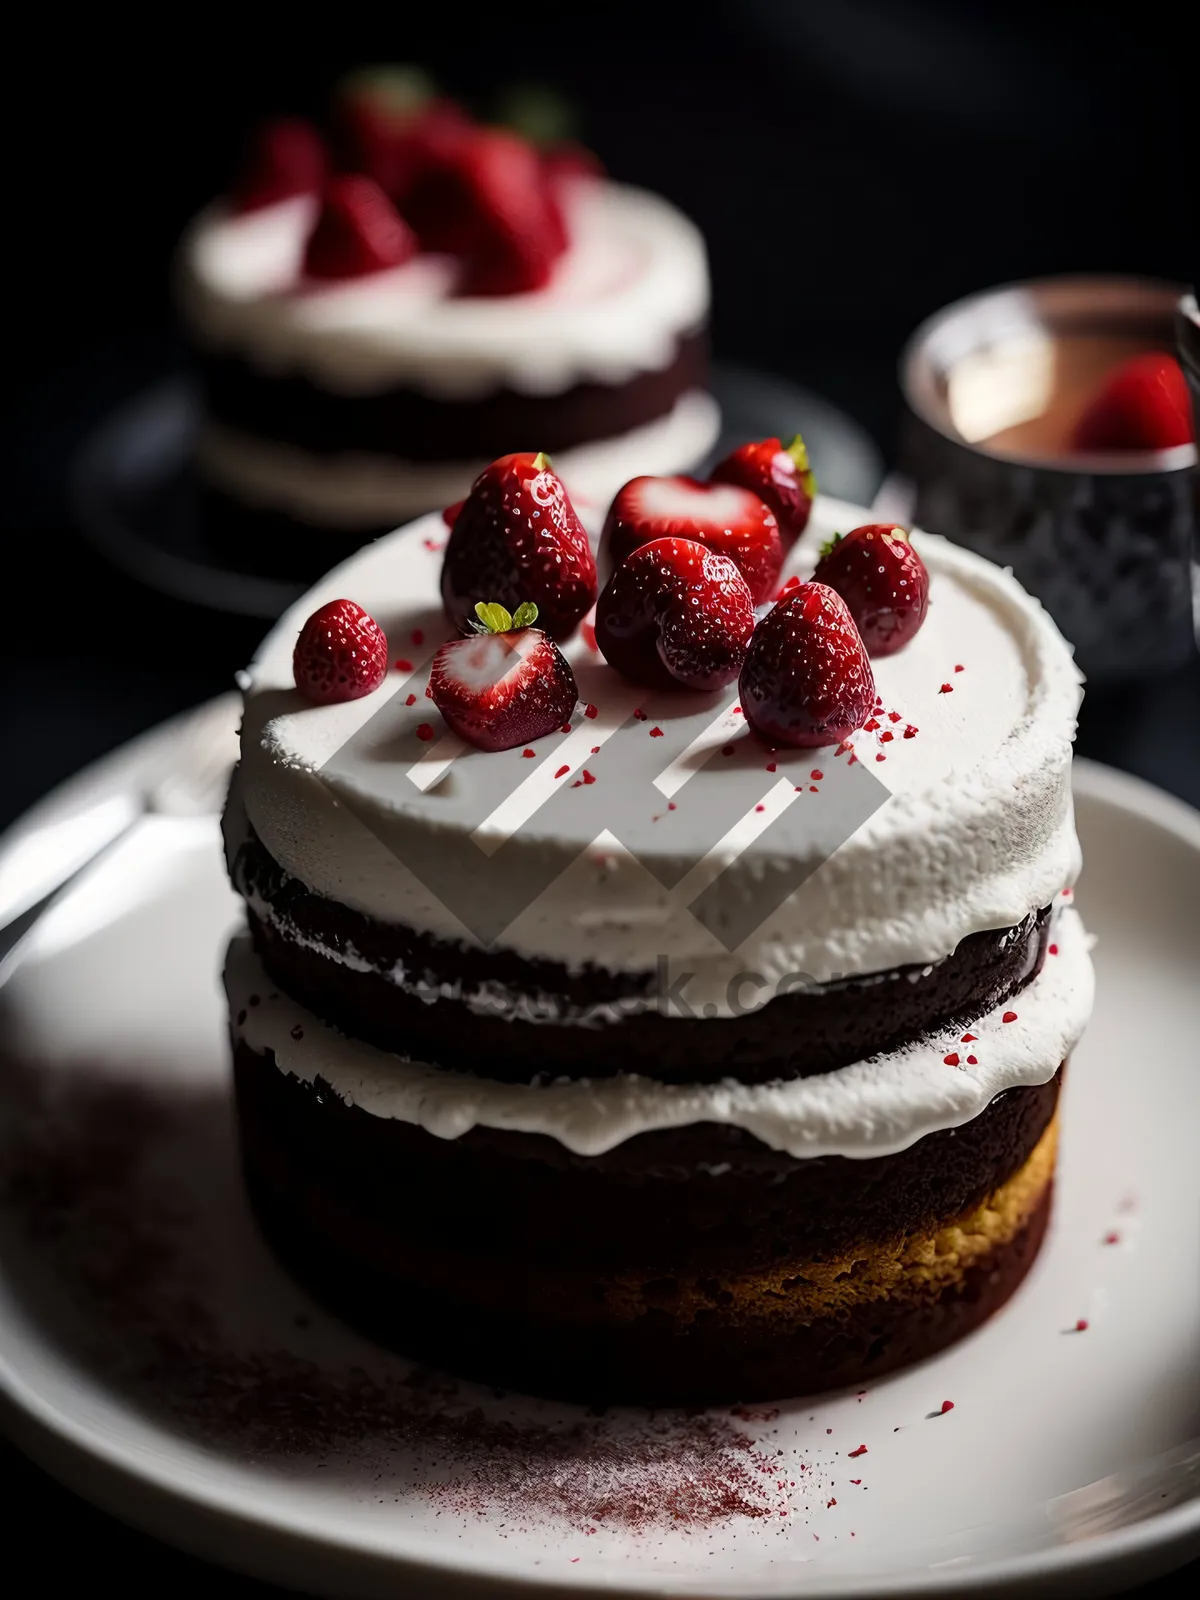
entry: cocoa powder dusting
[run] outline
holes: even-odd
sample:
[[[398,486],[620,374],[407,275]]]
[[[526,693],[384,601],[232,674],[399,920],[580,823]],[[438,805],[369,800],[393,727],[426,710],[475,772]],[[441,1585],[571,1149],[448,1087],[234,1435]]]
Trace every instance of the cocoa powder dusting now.
[[[552,1520],[586,1531],[703,1529],[727,1520],[786,1517],[789,1501],[775,1447],[766,1448],[727,1415],[631,1412],[593,1414],[493,1394],[374,1351],[311,1308],[265,1253],[239,1195],[228,1104],[214,1093],[198,1104],[158,1097],[145,1087],[114,1084],[93,1073],[38,1075],[3,1062],[0,1066],[0,1208],[14,1249],[5,1251],[10,1274],[22,1290],[63,1303],[53,1325],[77,1353],[143,1405],[167,1413],[201,1439],[298,1472],[334,1460],[368,1463],[373,1483],[388,1485],[396,1497],[417,1496],[438,1511],[525,1529]],[[745,1410],[744,1420],[766,1421],[772,1413]]]

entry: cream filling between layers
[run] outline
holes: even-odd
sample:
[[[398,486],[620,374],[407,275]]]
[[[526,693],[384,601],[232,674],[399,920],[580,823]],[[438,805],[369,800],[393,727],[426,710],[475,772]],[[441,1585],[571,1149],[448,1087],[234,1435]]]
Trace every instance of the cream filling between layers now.
[[[1006,1089],[1047,1083],[1078,1041],[1092,1009],[1093,979],[1088,940],[1077,911],[1062,911],[1043,971],[1018,997],[972,1024],[970,1042],[956,1029],[819,1076],[751,1087],[731,1080],[711,1085],[662,1084],[630,1074],[603,1080],[521,1085],[499,1083],[400,1058],[344,1036],[273,987],[245,934],[236,936],[230,947],[224,972],[234,1038],[260,1054],[272,1051],[278,1070],[310,1083],[321,1081],[343,1100],[370,1114],[413,1124],[442,1139],[459,1138],[475,1126],[548,1135],[578,1155],[597,1156],[640,1133],[707,1122],[742,1128],[771,1148],[799,1158],[835,1155],[864,1159],[905,1149],[928,1133],[968,1123]]]
[[[487,462],[416,463],[365,454],[318,454],[236,432],[206,419],[198,445],[198,463],[208,479],[243,500],[333,528],[384,526],[463,498]],[[555,466],[580,510],[590,503],[603,510],[621,485],[637,473],[668,475],[693,469],[715,442],[721,418],[716,401],[699,390],[683,395],[667,415],[623,434],[555,453]]]

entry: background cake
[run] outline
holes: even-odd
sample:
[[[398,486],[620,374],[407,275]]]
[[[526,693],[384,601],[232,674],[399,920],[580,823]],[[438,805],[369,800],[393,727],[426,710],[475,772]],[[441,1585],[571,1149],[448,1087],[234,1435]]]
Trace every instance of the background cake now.
[[[492,1381],[595,1398],[656,1402],[761,1397],[860,1381],[938,1349],[980,1323],[1008,1297],[1033,1260],[1049,1217],[1061,1069],[1091,1009],[1091,962],[1069,889],[1078,867],[1068,774],[1080,679],[1054,626],[1008,574],[935,538],[913,538],[930,574],[928,622],[902,650],[875,661],[876,714],[834,749],[768,751],[747,729],[737,695],[652,694],[621,679],[599,655],[588,623],[563,648],[578,681],[580,705],[566,726],[522,749],[471,751],[446,730],[425,692],[430,654],[447,632],[438,592],[446,529],[437,517],[421,520],[351,559],[279,622],[249,672],[242,755],[225,822],[230,871],[249,908],[249,931],[231,947],[227,971],[245,1174],[263,1226],[296,1273],[346,1315],[410,1352]],[[386,628],[394,664],[376,693],[343,705],[309,705],[293,687],[292,652],[300,625],[317,604],[350,593]],[[856,509],[820,501],[788,568],[807,576],[825,536],[862,520]]]
[[[214,530],[246,558],[313,576],[365,539],[461,497],[487,460],[533,443],[552,452],[575,493],[602,505],[632,471],[675,472],[696,464],[714,441],[719,417],[705,386],[709,294],[705,249],[697,230],[666,201],[605,179],[592,157],[575,146],[536,147],[511,131],[482,127],[406,73],[365,74],[341,89],[327,139],[303,121],[282,121],[261,128],[232,192],[197,216],[181,243],[177,264],[178,304],[202,377],[204,414],[197,458]]]

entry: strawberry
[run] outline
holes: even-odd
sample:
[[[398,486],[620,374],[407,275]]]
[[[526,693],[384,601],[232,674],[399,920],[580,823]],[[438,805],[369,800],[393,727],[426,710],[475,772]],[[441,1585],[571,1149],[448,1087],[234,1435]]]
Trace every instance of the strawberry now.
[[[480,130],[458,153],[457,170],[476,221],[458,292],[464,296],[494,296],[530,292],[545,286],[566,244],[565,225],[534,147],[518,136],[500,129]]]
[[[601,542],[614,569],[637,547],[658,539],[679,538],[695,541],[733,561],[747,582],[755,605],[769,597],[777,583],[784,556],[777,519],[756,494],[729,484],[708,485],[692,477],[641,477],[631,480],[618,492],[607,515]]]
[[[349,279],[400,266],[417,253],[417,240],[374,180],[357,174],[332,177],[325,189],[322,208],[305,250],[304,271],[308,277],[323,280]]]
[[[453,731],[481,750],[496,751],[524,745],[558,729],[572,717],[579,695],[570,665],[547,634],[532,626],[538,615],[537,605],[526,603],[518,607],[515,617],[499,603],[478,603],[473,634],[443,643],[432,660],[428,693]]]
[[[605,175],[605,169],[597,156],[583,145],[573,140],[564,140],[547,145],[542,151],[543,168],[552,183],[567,182],[579,179],[602,179]]]
[[[823,583],[809,581],[776,604],[755,630],[739,679],[739,699],[749,724],[769,746],[784,745],[806,748],[840,743],[870,718],[877,694],[870,662],[850,612],[841,597]]]
[[[816,490],[816,483],[802,438],[797,434],[786,447],[775,437],[745,443],[728,456],[710,473],[710,481],[737,485],[756,494],[775,514],[786,551],[807,527]]]
[[[1104,386],[1076,423],[1071,440],[1071,449],[1082,452],[1098,452],[1166,449],[1191,442],[1195,435],[1187,385],[1178,362],[1166,352],[1150,351],[1125,362],[1110,375]]]
[[[526,599],[537,605],[544,629],[553,639],[566,639],[589,610],[597,594],[596,568],[588,536],[572,506],[563,485],[544,454],[519,453],[498,458],[479,475],[454,520],[444,558],[440,587],[449,620],[461,631],[472,624],[476,602],[495,600],[513,610]]]
[[[860,526],[844,536],[836,535],[824,548],[813,575],[814,581],[831,587],[845,602],[871,656],[891,655],[907,644],[923,624],[928,607],[929,573],[903,527],[883,524]]]
[[[373,692],[386,678],[388,667],[388,647],[384,632],[369,614],[353,601],[340,598],[321,607],[308,618],[300,632],[293,653],[293,671],[297,689],[311,702],[324,704],[352,701]]]
[[[608,662],[628,680],[654,688],[685,687],[700,691],[716,690],[736,678],[755,627],[753,600],[749,587],[734,562],[693,539],[663,538],[637,547],[612,575],[597,605],[595,624],[596,644]]]
[[[242,169],[231,194],[232,207],[239,213],[250,212],[302,195],[319,193],[325,180],[329,164],[327,151],[319,133],[309,122],[299,118],[283,118],[264,123],[255,130],[248,147]]]
[[[344,78],[335,95],[334,122],[337,142],[345,170],[364,173],[374,179],[395,203],[402,203],[427,165],[441,153],[447,143],[471,126],[469,119],[452,101],[437,97],[430,79],[413,68],[383,67],[367,69]]]

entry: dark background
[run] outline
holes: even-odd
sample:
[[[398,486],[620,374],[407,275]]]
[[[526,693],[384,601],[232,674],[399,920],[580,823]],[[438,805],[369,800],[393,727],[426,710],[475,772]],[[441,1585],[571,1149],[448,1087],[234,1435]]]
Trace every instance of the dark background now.
[[[0,824],[85,761],[167,714],[229,686],[262,628],[157,597],[108,569],[73,534],[64,490],[77,444],[112,405],[179,363],[168,294],[168,261],[181,226],[228,178],[249,125],[265,111],[320,111],[337,73],[367,61],[418,60],[483,111],[497,82],[539,79],[565,90],[577,104],[581,132],[612,172],[672,197],[703,226],[712,256],[717,354],[779,373],[827,395],[865,424],[890,459],[899,404],[894,372],[899,345],[922,317],[963,293],[1008,279],[1072,270],[1129,271],[1194,282],[1200,274],[1195,146],[1184,139],[1196,88],[1194,44],[1166,0],[1121,5],[945,0],[692,0],[684,7],[618,0],[607,5],[415,6],[290,8],[267,21],[219,8],[161,13],[22,16],[22,40],[9,39],[4,101],[5,451],[3,528],[10,576],[0,629]],[[40,1582],[121,1568],[130,1592],[246,1590],[121,1533],[0,1453],[11,1528],[55,1518],[63,1539],[36,1545]],[[1194,666],[1162,683],[1105,691],[1086,708],[1080,746],[1200,801],[1200,768],[1178,756],[1200,730],[1200,679]]]

